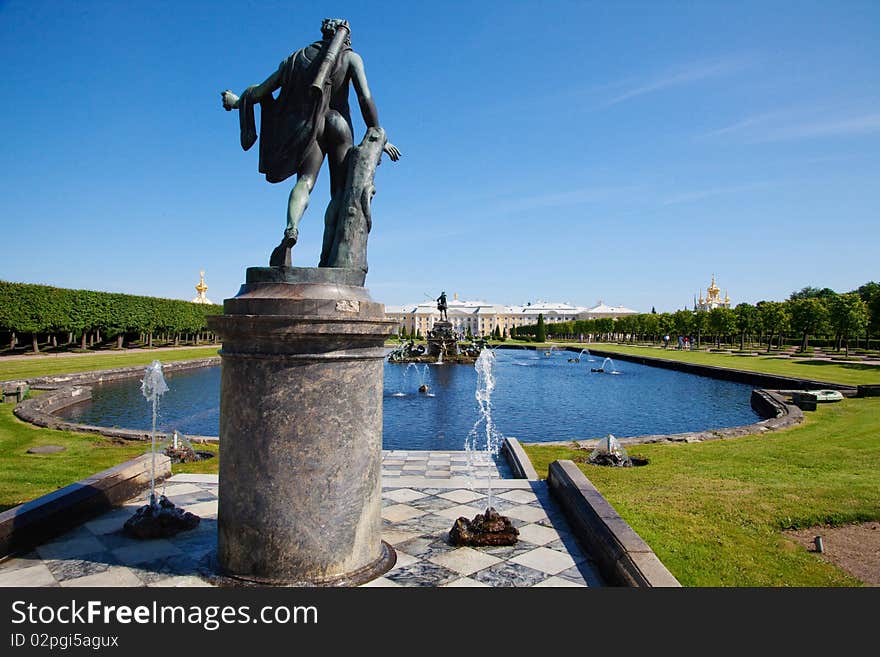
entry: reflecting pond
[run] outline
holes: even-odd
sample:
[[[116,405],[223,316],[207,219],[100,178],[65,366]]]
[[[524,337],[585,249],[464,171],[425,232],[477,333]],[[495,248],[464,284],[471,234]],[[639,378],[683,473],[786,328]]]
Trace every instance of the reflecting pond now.
[[[496,355],[492,416],[501,434],[529,442],[595,438],[611,433],[619,437],[647,434],[676,433],[749,424],[761,419],[750,407],[751,386],[620,361],[605,366],[605,372],[591,371],[603,367],[602,358],[582,355],[579,362],[569,362],[578,354],[554,349],[549,356],[542,351],[498,349]],[[479,417],[475,398],[476,374],[473,365],[413,365],[384,363],[383,445],[385,449],[463,449],[465,438]],[[170,390],[161,399],[159,427],[194,435],[217,435],[219,431],[219,366],[166,374]],[[139,389],[139,379],[94,385],[92,400],[61,411],[65,418],[84,423],[142,429],[150,425],[150,412]],[[421,384],[428,385],[428,393],[418,392]]]

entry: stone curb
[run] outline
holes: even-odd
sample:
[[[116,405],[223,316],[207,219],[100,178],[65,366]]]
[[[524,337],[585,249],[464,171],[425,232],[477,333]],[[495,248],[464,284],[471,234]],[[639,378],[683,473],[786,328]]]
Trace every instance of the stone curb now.
[[[505,437],[502,447],[502,451],[508,462],[515,478],[519,479],[534,480],[539,480],[539,477],[528,456],[523,449],[519,441],[515,438],[509,437]]]
[[[754,389],[751,396],[751,406],[766,419],[749,425],[674,434],[656,434],[626,437],[618,437],[618,441],[625,446],[631,445],[661,443],[697,443],[712,440],[720,440],[764,433],[784,429],[802,423],[804,419],[803,411],[797,406],[786,401],[781,391]],[[601,438],[593,439],[532,443],[538,445],[574,446],[579,447],[590,446]]]
[[[83,424],[67,421],[53,414],[64,408],[91,398],[90,384],[134,378],[142,376],[146,366],[134,366],[105,370],[34,378],[26,381],[31,388],[51,391],[46,394],[21,401],[12,411],[20,419],[34,425],[55,430],[98,434],[106,437],[127,440],[151,440],[151,432],[144,430],[138,430]],[[163,371],[172,372],[219,365],[220,356],[186,361],[176,361],[163,364]],[[186,435],[192,443],[218,442],[219,438],[215,436],[202,436]],[[164,432],[157,432],[157,437],[164,439],[171,435]]]
[[[70,485],[0,513],[0,559],[16,554],[25,552],[81,524],[130,499],[143,491],[149,486],[152,460],[150,454],[145,454]],[[161,481],[171,475],[171,459],[163,454],[156,454],[156,480]]]
[[[875,397],[880,396],[880,384],[864,384],[858,386],[858,397]]]
[[[643,540],[623,519],[571,460],[557,460],[549,465],[548,485],[562,507],[576,536],[593,558],[606,582],[611,585],[639,588],[662,587],[680,587],[681,585]]]

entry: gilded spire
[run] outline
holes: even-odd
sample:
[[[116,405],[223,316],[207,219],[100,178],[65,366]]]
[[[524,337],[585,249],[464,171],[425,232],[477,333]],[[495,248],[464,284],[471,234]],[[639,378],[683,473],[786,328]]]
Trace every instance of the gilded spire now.
[[[706,290],[707,294],[704,298],[701,292],[698,303],[697,310],[710,310],[717,307],[730,307],[730,298],[727,290],[725,290],[725,295],[723,299],[720,294],[721,291],[716,282],[716,276],[713,272],[710,285]]]
[[[200,270],[200,278],[199,282],[195,287],[197,292],[197,296],[191,300],[194,303],[205,304],[209,304],[213,303],[206,297],[206,292],[208,287],[204,280],[205,274],[204,270]]]
[[[711,284],[707,290],[709,294],[709,298],[712,298],[716,296],[720,290],[717,286],[715,280],[715,276],[713,273]]]

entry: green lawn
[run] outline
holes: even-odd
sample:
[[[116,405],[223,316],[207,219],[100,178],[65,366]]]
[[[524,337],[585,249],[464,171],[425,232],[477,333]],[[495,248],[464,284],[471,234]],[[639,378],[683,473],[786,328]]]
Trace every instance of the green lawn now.
[[[67,485],[145,453],[150,447],[141,442],[126,442],[116,443],[97,435],[58,431],[34,427],[15,418],[12,412],[14,404],[1,404],[0,409],[0,510],[7,509]],[[62,445],[67,451],[54,454],[27,454],[26,450],[35,445]]]
[[[782,432],[695,444],[664,444],[632,446],[628,451],[649,458],[648,466],[622,469],[595,466],[582,462],[588,452],[559,447],[530,444],[524,447],[540,475],[545,477],[549,463],[557,459],[572,459],[651,548],[684,586],[858,586],[858,582],[782,536],[784,528],[802,528],[824,523],[839,524],[880,519],[880,398],[861,398],[820,406],[816,412],[806,414],[806,423]]]
[[[176,349],[151,352],[123,353],[109,353],[82,355],[47,355],[38,358],[18,359],[0,359],[0,381],[15,379],[23,379],[41,376],[107,369],[148,364],[157,359],[163,362],[204,358],[216,355],[220,347],[214,345],[205,347],[183,347]]]
[[[679,351],[675,349],[666,350],[648,347],[598,343],[588,344],[575,343],[567,346],[613,352],[623,354],[653,357],[742,370],[849,385],[870,384],[880,384],[880,366],[868,365],[858,362],[836,363],[798,359],[783,359],[764,356],[744,356],[696,351]],[[556,346],[566,346],[564,342]]]
[[[149,452],[150,446],[148,442],[111,440],[98,435],[37,428],[19,420],[12,414],[14,404],[0,404],[0,511],[13,507],[133,458]],[[217,472],[219,457],[204,461],[173,466],[173,472]],[[27,449],[40,445],[60,445],[67,449],[63,452],[52,454],[26,454]],[[217,445],[196,445],[199,450],[217,451]]]

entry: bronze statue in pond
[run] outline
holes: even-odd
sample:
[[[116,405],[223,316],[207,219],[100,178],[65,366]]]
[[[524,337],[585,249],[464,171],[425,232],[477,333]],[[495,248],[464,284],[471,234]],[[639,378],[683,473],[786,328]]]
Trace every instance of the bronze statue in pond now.
[[[447,309],[448,309],[447,299],[445,291],[443,291],[440,296],[436,299],[437,303],[437,308],[440,313],[442,321],[448,321]]]
[[[325,156],[329,159],[331,199],[325,215],[325,227],[320,267],[360,267],[366,273],[366,237],[371,224],[369,203],[374,193],[373,176],[383,152],[396,162],[400,156],[399,150],[385,138],[367,81],[363,60],[351,47],[349,22],[339,19],[324,19],[321,29],[323,38],[293,53],[261,84],[250,86],[239,97],[228,90],[221,93],[224,108],[228,111],[238,108],[242,148],[247,151],[257,140],[253,105],[261,105],[259,169],[270,183],[282,182],[296,173],[297,179],[288,200],[287,223],[283,238],[270,257],[270,266],[290,265],[290,248],[297,242],[299,225]],[[353,127],[349,103],[349,84],[354,87],[367,133],[360,146],[353,149]],[[277,99],[272,93],[280,89]]]

